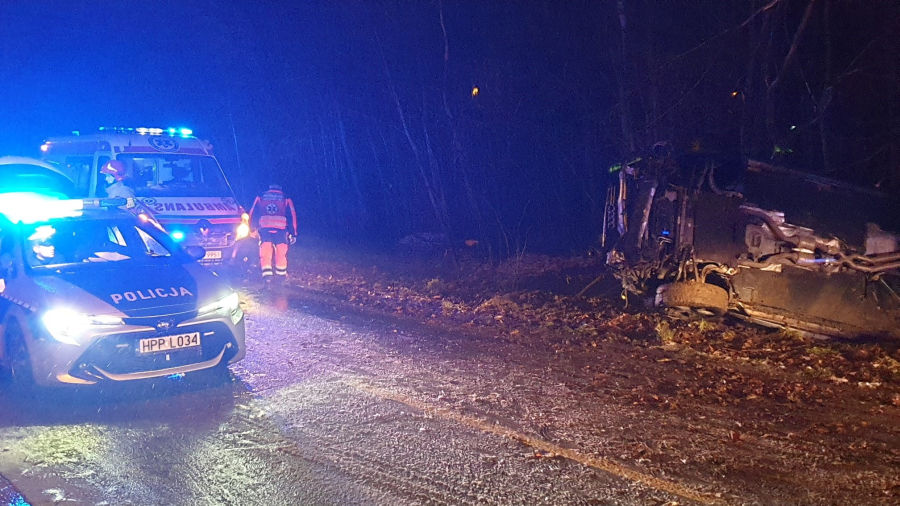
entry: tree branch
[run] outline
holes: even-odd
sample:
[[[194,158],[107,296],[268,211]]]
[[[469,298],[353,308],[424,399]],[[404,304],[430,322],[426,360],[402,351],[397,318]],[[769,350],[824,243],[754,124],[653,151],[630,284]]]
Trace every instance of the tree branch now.
[[[810,0],[805,11],[800,24],[795,32],[792,43],[779,71],[775,78],[769,86],[769,92],[777,87],[785,73],[788,69],[795,59],[798,47],[801,39],[807,27],[817,0]]]
[[[734,31],[745,27],[753,21],[759,15],[773,8],[783,0],[773,0],[759,9],[738,25],[727,29],[705,40],[699,44],[673,57],[672,61],[680,59],[704,47],[710,43]]]

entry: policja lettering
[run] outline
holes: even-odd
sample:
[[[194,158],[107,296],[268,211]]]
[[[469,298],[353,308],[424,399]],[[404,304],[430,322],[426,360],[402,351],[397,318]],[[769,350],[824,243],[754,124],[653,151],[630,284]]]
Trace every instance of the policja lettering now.
[[[193,293],[184,287],[173,287],[164,288],[156,288],[143,290],[129,291],[121,293],[113,293],[109,295],[114,304],[119,304],[123,299],[127,301],[132,302],[139,300],[145,300],[157,298],[161,298],[183,296],[193,296]]]

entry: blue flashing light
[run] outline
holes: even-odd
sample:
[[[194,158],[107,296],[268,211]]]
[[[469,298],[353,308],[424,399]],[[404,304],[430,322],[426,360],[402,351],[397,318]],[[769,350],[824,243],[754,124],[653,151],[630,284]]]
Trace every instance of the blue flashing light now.
[[[184,232],[179,230],[177,230],[171,233],[171,238],[177,242],[184,240],[185,236]]]
[[[131,127],[99,127],[99,131],[104,132],[109,132],[130,134],[135,133],[142,135],[160,135],[167,134],[173,136],[178,135],[182,137],[188,137],[193,135],[193,129],[182,127],[170,127],[166,128],[150,127],[139,127],[135,128]]]
[[[661,234],[664,236],[668,236],[670,235],[670,231],[668,230],[662,230]]]
[[[31,224],[58,218],[82,216],[85,203],[79,199],[65,199],[58,196],[31,192],[11,192],[0,194],[0,214],[4,215],[11,221],[15,223]]]

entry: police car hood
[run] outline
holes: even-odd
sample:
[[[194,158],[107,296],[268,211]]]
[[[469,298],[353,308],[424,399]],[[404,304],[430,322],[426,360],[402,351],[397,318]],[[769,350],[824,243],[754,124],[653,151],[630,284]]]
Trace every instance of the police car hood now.
[[[227,285],[200,265],[190,263],[182,265],[176,263],[156,264],[144,264],[127,262],[114,262],[107,264],[87,265],[35,277],[35,283],[49,293],[50,304],[62,304],[85,314],[123,314],[130,317],[165,315],[196,310],[200,306],[210,303],[228,294],[230,290]]]

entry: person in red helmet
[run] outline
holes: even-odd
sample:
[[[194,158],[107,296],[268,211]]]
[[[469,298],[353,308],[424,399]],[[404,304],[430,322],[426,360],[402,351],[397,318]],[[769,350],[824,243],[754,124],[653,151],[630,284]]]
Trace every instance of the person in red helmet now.
[[[289,245],[295,244],[298,227],[296,213],[292,200],[284,195],[281,186],[272,184],[267,191],[255,199],[250,212],[250,221],[259,233],[259,246],[261,274],[263,278],[269,280],[274,275],[282,278],[287,275],[287,254]],[[273,251],[275,258],[274,271],[272,261]]]
[[[117,160],[111,160],[100,168],[100,173],[104,175],[107,183],[106,192],[108,197],[113,198],[133,198],[135,195],[133,189],[123,183],[126,173],[125,168],[122,162]]]

